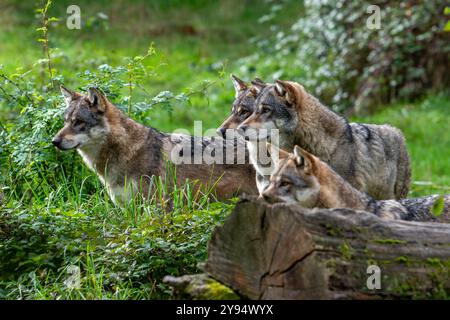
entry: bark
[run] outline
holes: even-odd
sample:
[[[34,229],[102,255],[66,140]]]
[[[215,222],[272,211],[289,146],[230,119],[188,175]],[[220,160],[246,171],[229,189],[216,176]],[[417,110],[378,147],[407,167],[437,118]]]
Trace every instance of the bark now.
[[[163,282],[171,286],[173,291],[174,298],[179,299],[223,300],[236,300],[240,298],[229,288],[219,283],[207,275],[205,274],[197,274],[195,275],[185,275],[180,277],[166,276],[164,277]]]
[[[204,270],[213,278],[232,289],[242,297],[253,299],[366,299],[389,298],[450,298],[450,224],[413,222],[393,220],[383,220],[368,212],[345,209],[305,209],[295,205],[280,204],[270,205],[261,200],[241,200],[223,226],[216,228],[209,245],[209,255]],[[372,264],[380,268],[380,289],[368,289],[367,282],[375,284],[376,275],[366,269]]]

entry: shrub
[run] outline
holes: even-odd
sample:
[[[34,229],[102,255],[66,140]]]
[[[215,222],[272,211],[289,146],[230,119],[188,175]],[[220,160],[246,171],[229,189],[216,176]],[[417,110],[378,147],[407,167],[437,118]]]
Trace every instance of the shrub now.
[[[367,111],[382,103],[390,102],[397,99],[410,100],[422,95],[429,89],[439,89],[448,88],[450,81],[450,75],[447,71],[450,67],[450,33],[444,31],[446,19],[444,12],[445,2],[408,0],[399,2],[383,1],[305,0],[304,7],[298,6],[299,10],[305,9],[303,14],[286,33],[275,25],[270,26],[276,31],[272,40],[260,39],[256,42],[260,51],[264,52],[264,61],[259,53],[244,62],[253,61],[257,69],[271,64],[273,77],[293,78],[303,83],[310,90],[326,102],[341,110],[353,106],[353,111]],[[365,24],[370,15],[366,9],[371,5],[378,5],[381,10],[381,29],[370,30]],[[261,19],[263,24],[272,24],[274,13]],[[278,8],[275,12],[282,15],[284,11]],[[272,57],[267,61],[268,53]]]
[[[165,197],[171,199],[171,211],[158,203],[133,200],[122,209],[113,205],[95,175],[89,172],[75,152],[58,152],[51,144],[52,137],[62,127],[65,104],[57,85],[68,82],[61,73],[62,63],[56,57],[62,53],[49,47],[49,21],[54,19],[46,15],[51,1],[47,1],[47,6],[38,10],[43,24],[38,30],[46,58],[37,61],[32,70],[18,68],[17,72],[9,73],[0,68],[0,182],[0,299],[52,299],[155,298],[168,297],[170,291],[161,281],[165,274],[179,275],[197,271],[196,264],[206,258],[206,244],[215,225],[221,221],[231,208],[232,204],[217,203],[207,194],[195,192],[192,183],[171,190]],[[123,63],[115,66],[103,63],[92,67],[76,59],[63,67],[70,70],[82,70],[72,75],[77,78],[76,90],[82,92],[94,85],[106,93],[110,100],[132,118],[144,124],[148,124],[148,113],[154,108],[170,108],[176,103],[189,103],[192,95],[203,93],[212,83],[202,82],[198,89],[189,89],[179,95],[166,90],[154,96],[147,93],[142,82],[155,74],[159,63],[152,64],[145,60],[156,52],[152,45],[144,55],[124,58]],[[81,285],[80,289],[69,289],[64,282],[68,276],[68,266],[80,267]],[[160,183],[157,195],[161,197],[167,188]],[[133,98],[139,93],[139,103]]]

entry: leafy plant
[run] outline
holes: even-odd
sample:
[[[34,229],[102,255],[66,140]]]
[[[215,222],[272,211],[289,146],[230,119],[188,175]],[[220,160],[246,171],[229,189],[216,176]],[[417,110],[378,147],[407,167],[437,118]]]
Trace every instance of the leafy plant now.
[[[399,99],[403,100],[414,99],[422,95],[428,90],[439,90],[448,87],[450,80],[449,72],[450,62],[448,58],[450,51],[449,33],[443,30],[446,19],[444,11],[444,2],[434,1],[418,1],[410,0],[399,3],[382,1],[361,1],[327,0],[321,1],[305,0],[303,8],[300,4],[297,10],[303,10],[304,14],[288,31],[280,30],[273,22],[274,16],[284,13],[279,4],[272,5],[276,9],[259,22],[274,29],[274,36],[270,39],[265,38],[254,40],[261,51],[265,51],[264,55],[257,53],[247,58],[244,62],[259,66],[272,68],[274,78],[282,77],[295,79],[304,84],[306,88],[337,109],[344,110],[352,107],[352,111],[357,112],[369,111],[378,105]],[[366,23],[370,16],[366,9],[373,4],[380,8],[381,17],[379,29],[369,29]],[[291,1],[283,1],[285,6]]]
[[[213,227],[225,217],[233,205],[213,202],[212,189],[197,190],[195,182],[188,182],[183,186],[170,188],[160,179],[154,178],[155,197],[145,200],[135,197],[122,209],[112,204],[96,176],[87,170],[75,152],[59,153],[51,144],[52,137],[63,124],[64,101],[57,87],[67,81],[53,60],[55,56],[50,44],[50,23],[49,12],[51,1],[47,1],[42,9],[36,10],[40,17],[39,40],[44,46],[44,59],[38,59],[33,69],[25,71],[20,68],[11,74],[0,68],[0,110],[7,110],[9,119],[0,123],[0,281],[0,298],[17,299],[61,299],[65,298],[92,299],[158,298],[170,296],[170,290],[160,282],[163,276],[169,274],[176,275],[196,271],[196,264],[206,258],[206,245]],[[105,63],[89,68],[83,67],[77,74],[77,90],[82,92],[91,86],[97,86],[121,109],[134,119],[146,123],[149,110],[153,108],[171,108],[174,102],[189,103],[191,96],[204,93],[214,83],[202,82],[198,89],[189,89],[179,95],[166,90],[153,96],[147,92],[141,82],[147,77],[157,77],[157,69],[162,63],[156,59],[154,64],[145,61],[156,53],[151,45],[145,55],[123,58],[123,64],[112,66]],[[69,266],[80,267],[81,287],[77,289],[65,286]],[[139,104],[132,99],[135,94],[140,94]],[[174,172],[168,172],[175,178]],[[174,185],[177,181],[168,181]]]

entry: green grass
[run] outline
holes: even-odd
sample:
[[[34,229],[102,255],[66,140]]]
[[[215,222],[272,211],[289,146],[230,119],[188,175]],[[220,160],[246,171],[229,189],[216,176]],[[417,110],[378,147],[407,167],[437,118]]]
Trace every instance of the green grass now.
[[[21,170],[21,180],[14,180],[14,174],[4,169],[9,167],[0,150],[0,195],[0,299],[134,299],[171,298],[170,289],[160,281],[167,274],[178,275],[198,271],[196,264],[205,259],[207,242],[215,225],[222,222],[232,209],[233,203],[214,202],[205,196],[193,194],[189,186],[175,190],[170,196],[174,199],[174,210],[168,211],[153,203],[132,202],[124,209],[117,208],[111,201],[96,176],[85,167],[76,153],[57,153],[51,146],[49,137],[59,128],[62,119],[54,120],[53,113],[42,118],[50,121],[48,128],[41,129],[43,138],[38,147],[46,152],[48,160],[40,162],[41,153],[30,163],[14,169]],[[79,31],[65,29],[63,22],[50,28],[50,42],[54,72],[63,76],[64,83],[76,89],[82,83],[78,75],[86,70],[94,70],[104,63],[113,66],[123,65],[123,57],[144,54],[152,42],[158,53],[144,61],[154,71],[142,80],[144,90],[135,90],[132,101],[137,102],[167,89],[175,93],[196,91],[206,79],[214,84],[205,91],[194,95],[189,103],[174,103],[170,109],[157,106],[139,120],[165,131],[185,128],[191,131],[194,119],[202,121],[203,129],[216,128],[229,112],[235,94],[227,75],[232,72],[240,74],[242,65],[238,59],[258,50],[248,40],[255,36],[263,37],[270,32],[256,22],[271,7],[259,1],[233,1],[213,2],[204,0],[186,1],[136,1],[132,7],[122,0],[107,6],[108,1],[79,1],[83,17],[93,23]],[[354,120],[370,123],[388,123],[401,129],[405,134],[412,160],[413,178],[410,196],[419,196],[434,193],[450,193],[450,137],[446,132],[449,125],[450,95],[437,92],[418,102],[385,106],[380,113]],[[29,76],[36,86],[43,86],[48,79],[45,69],[35,62],[44,56],[35,29],[39,25],[34,17],[32,2],[9,0],[0,14],[0,59],[7,74],[31,70]],[[0,101],[0,122],[10,131],[19,119],[28,119],[15,104],[8,106]],[[68,289],[65,283],[68,266],[78,266],[81,272],[81,289]],[[301,14],[296,2],[286,9],[282,19],[274,22],[283,28]],[[271,66],[252,66],[254,73],[270,81]],[[51,14],[63,18],[67,1],[58,1],[51,9]],[[95,15],[102,10],[110,17],[107,31]],[[42,97],[51,96],[52,92],[43,91]],[[14,143],[23,143],[19,135]],[[44,114],[46,110],[33,110]],[[128,94],[125,87],[121,93]]]
[[[7,192],[9,200],[2,204],[0,218],[0,298],[13,299],[151,299],[170,298],[170,289],[162,283],[162,277],[168,274],[175,275],[197,272],[196,264],[206,258],[206,244],[215,225],[222,222],[231,209],[234,202],[226,204],[212,201],[208,193],[193,192],[193,183],[175,189],[169,193],[163,191],[164,185],[156,182],[157,195],[172,199],[171,211],[154,200],[144,201],[131,201],[122,209],[112,204],[96,177],[84,168],[81,173],[84,178],[79,185],[79,180],[65,180],[56,187],[45,180],[37,193],[15,195]],[[64,285],[69,277],[68,268],[79,267],[81,287],[72,289]]]
[[[229,214],[233,204],[214,202],[205,195],[195,196],[188,186],[171,194],[174,208],[169,213],[154,204],[131,203],[123,210],[113,204],[96,176],[87,170],[75,153],[54,153],[50,162],[43,162],[42,166],[36,162],[15,169],[21,172],[20,184],[13,178],[13,173],[5,171],[7,158],[1,156],[0,203],[0,298],[11,299],[135,299],[171,298],[170,289],[161,282],[163,276],[197,272],[196,264],[206,259],[206,246],[213,228]],[[112,6],[105,5],[106,1],[78,1],[85,19],[93,18],[97,12],[106,10],[110,18],[108,31],[100,26],[84,27],[79,31],[65,29],[63,22],[51,27],[49,35],[53,67],[67,85],[77,89],[80,85],[78,74],[105,64],[113,66],[123,65],[125,56],[134,56],[145,53],[150,44],[154,43],[158,53],[143,62],[148,67],[155,67],[153,74],[141,80],[145,91],[137,89],[133,96],[135,102],[166,89],[178,93],[199,87],[205,79],[215,83],[206,96],[199,94],[193,97],[190,102],[173,105],[170,111],[159,107],[151,110],[145,122],[167,132],[179,128],[191,128],[194,119],[203,121],[204,128],[215,127],[228,111],[234,94],[227,74],[232,67],[230,62],[249,53],[248,39],[261,31],[254,28],[255,21],[267,10],[267,6],[248,6],[239,0],[216,5],[210,1],[178,2],[168,7],[165,1],[153,1],[150,6],[142,1],[128,8],[125,2],[117,2]],[[39,24],[34,18],[32,2],[11,1],[1,13],[0,57],[6,74],[30,72],[27,76],[38,85],[44,85],[48,78],[44,65],[36,64],[37,59],[44,57],[35,29]],[[5,127],[12,129],[16,120],[22,118],[18,105],[6,106],[3,102],[0,106],[0,119]],[[80,267],[81,289],[69,289],[64,283],[69,276],[67,269],[72,266]],[[50,10],[50,14],[63,18],[67,2],[59,1]],[[196,34],[187,34],[177,29],[179,24],[192,26]],[[42,133],[48,141],[41,141],[39,148],[49,150],[49,132]],[[58,130],[54,123],[49,125],[49,131]],[[132,15],[146,10],[146,16]],[[26,112],[46,112],[30,109]],[[161,25],[163,34],[158,34]]]
[[[446,134],[446,129],[450,124],[450,98],[448,94],[432,94],[421,102],[397,104],[384,108],[384,110],[374,115],[362,118],[352,119],[359,121],[370,123],[382,124],[386,123],[401,129],[405,136],[409,153],[411,158],[412,172],[412,182],[409,197],[423,196],[436,193],[445,194],[450,193],[450,135]]]
[[[146,77],[142,82],[147,93],[137,89],[134,95],[135,102],[147,95],[155,95],[164,89],[178,93],[198,88],[207,79],[215,84],[208,90],[208,97],[200,95],[194,96],[190,105],[182,104],[176,105],[169,111],[158,109],[150,112],[148,123],[162,130],[171,131],[180,128],[186,128],[192,131],[193,120],[202,121],[204,128],[215,128],[218,119],[224,118],[229,111],[234,96],[229,74],[233,72],[239,73],[240,66],[234,62],[238,59],[252,53],[255,48],[248,42],[251,37],[269,35],[271,31],[260,26],[256,21],[270,10],[270,4],[259,1],[233,1],[213,2],[204,0],[188,1],[171,1],[169,6],[166,1],[157,0],[150,3],[143,1],[136,1],[131,7],[125,1],[118,1],[113,5],[108,5],[108,1],[90,1],[82,0],[77,2],[81,9],[83,22],[95,18],[98,12],[105,12],[109,17],[107,30],[101,26],[84,26],[79,30],[68,30],[65,26],[65,9],[72,1],[58,1],[50,8],[50,14],[62,19],[55,25],[51,26],[49,33],[53,59],[53,66],[59,74],[63,75],[65,84],[77,88],[79,84],[76,74],[87,69],[94,69],[105,63],[115,66],[123,64],[123,58],[144,54],[152,42],[157,50],[157,54],[146,60],[145,65],[155,67],[153,76]],[[39,20],[33,16],[33,2],[8,1],[13,4],[0,14],[4,22],[0,38],[0,60],[6,72],[15,72],[19,65],[22,71],[31,70],[36,76],[46,72],[42,67],[36,64],[36,58],[44,58],[41,45],[37,42],[39,35],[34,29],[39,26]],[[295,2],[286,7],[286,13],[273,22],[286,26],[302,13]],[[185,31],[182,26],[191,27],[195,32]]]

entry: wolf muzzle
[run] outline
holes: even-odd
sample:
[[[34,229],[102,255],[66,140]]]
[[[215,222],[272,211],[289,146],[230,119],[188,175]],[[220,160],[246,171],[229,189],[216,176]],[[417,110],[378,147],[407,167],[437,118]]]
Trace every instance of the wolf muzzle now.
[[[54,137],[52,141],[52,144],[59,149],[62,149],[61,142],[62,144],[62,139],[59,137]]]

